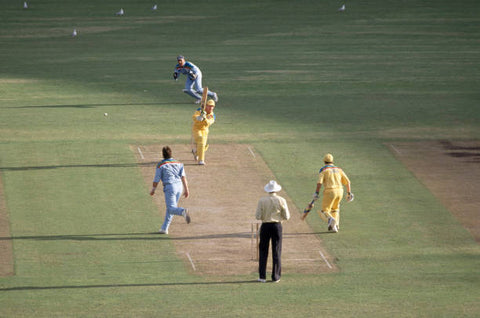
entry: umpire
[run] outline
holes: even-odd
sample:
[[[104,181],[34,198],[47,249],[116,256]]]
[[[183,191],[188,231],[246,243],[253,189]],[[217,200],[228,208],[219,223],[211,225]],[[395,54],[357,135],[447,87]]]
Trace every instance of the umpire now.
[[[259,255],[259,277],[258,281],[264,283],[266,282],[266,270],[270,239],[272,242],[272,282],[279,282],[281,275],[281,261],[282,239],[282,221],[287,220],[290,218],[289,210],[285,199],[277,194],[282,188],[276,181],[272,180],[263,189],[270,195],[260,198],[258,203],[256,213],[256,219],[262,221],[260,232]]]

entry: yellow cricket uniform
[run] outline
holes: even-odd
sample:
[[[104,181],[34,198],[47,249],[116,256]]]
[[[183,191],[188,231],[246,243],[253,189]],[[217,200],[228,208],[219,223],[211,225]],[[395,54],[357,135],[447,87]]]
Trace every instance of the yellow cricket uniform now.
[[[199,161],[205,161],[205,153],[208,147],[207,142],[209,130],[209,126],[211,126],[215,121],[215,115],[213,112],[206,115],[206,118],[200,121],[196,118],[201,115],[201,110],[199,107],[192,117],[193,121],[192,131],[192,135],[196,145],[196,151]]]
[[[350,182],[347,176],[342,169],[333,165],[326,165],[320,169],[318,183],[322,184],[324,188],[323,193],[322,206],[322,210],[328,218],[328,216],[333,217],[336,221],[337,226],[339,226],[340,216],[340,202],[343,197],[343,186],[348,184]],[[324,219],[321,214],[319,215]]]

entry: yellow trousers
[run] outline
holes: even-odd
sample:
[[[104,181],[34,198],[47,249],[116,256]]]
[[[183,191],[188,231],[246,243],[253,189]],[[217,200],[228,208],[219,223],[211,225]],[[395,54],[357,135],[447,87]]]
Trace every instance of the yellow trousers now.
[[[196,145],[196,155],[198,156],[198,160],[201,161],[205,161],[205,152],[207,151],[208,147],[207,143],[208,135],[208,131],[202,130],[195,130],[191,133],[193,134],[194,141]]]
[[[340,221],[340,202],[343,197],[343,187],[338,189],[328,189],[324,190],[323,194],[322,205],[322,210],[318,214],[324,221],[328,223],[328,218],[331,217],[336,220],[337,227],[339,227]]]

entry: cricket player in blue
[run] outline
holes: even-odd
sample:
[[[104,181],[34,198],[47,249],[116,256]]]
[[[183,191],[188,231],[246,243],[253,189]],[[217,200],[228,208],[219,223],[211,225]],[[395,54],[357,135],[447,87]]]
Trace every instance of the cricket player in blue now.
[[[178,203],[183,191],[185,198],[188,198],[189,194],[188,184],[183,164],[172,158],[172,151],[170,147],[166,146],[162,149],[163,160],[157,164],[155,176],[153,182],[153,186],[149,195],[153,196],[160,181],[162,181],[166,207],[166,212],[164,222],[159,232],[161,234],[168,234],[168,229],[172,221],[174,215],[183,216],[186,220],[187,224],[190,223],[191,219],[187,209],[178,207]]]
[[[173,78],[177,81],[179,74],[183,74],[187,76],[183,92],[195,98],[195,103],[200,104],[203,92],[202,81],[202,72],[197,66],[190,62],[185,60],[185,56],[180,55],[176,58],[178,63],[176,66],[173,74]],[[216,102],[218,102],[218,97],[216,93],[212,91],[208,91],[208,96],[212,98]]]

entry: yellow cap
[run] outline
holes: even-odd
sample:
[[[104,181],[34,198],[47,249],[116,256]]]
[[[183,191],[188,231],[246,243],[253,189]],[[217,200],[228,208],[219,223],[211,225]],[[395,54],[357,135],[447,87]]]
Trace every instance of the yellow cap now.
[[[324,158],[324,162],[329,163],[333,163],[333,155],[332,155],[329,153],[325,155]]]
[[[207,101],[206,105],[211,106],[215,106],[215,101],[211,99]]]

